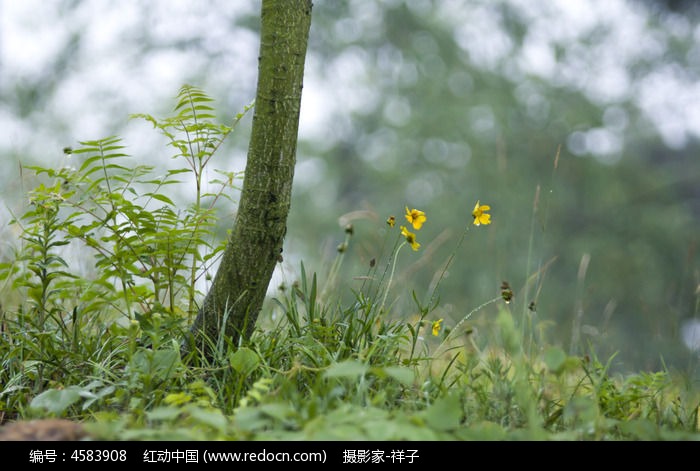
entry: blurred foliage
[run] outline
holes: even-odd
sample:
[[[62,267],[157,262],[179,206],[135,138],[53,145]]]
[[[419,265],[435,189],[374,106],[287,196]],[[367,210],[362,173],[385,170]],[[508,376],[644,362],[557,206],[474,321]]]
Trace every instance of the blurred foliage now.
[[[658,368],[665,364],[684,369],[698,366],[678,337],[683,321],[698,315],[700,201],[698,143],[695,137],[674,148],[657,133],[637,94],[651,75],[667,67],[677,67],[690,77],[697,77],[698,63],[692,36],[666,29],[676,21],[695,23],[697,17],[680,19],[657,9],[634,12],[646,21],[645,37],[656,37],[664,51],[630,56],[621,44],[617,52],[612,22],[604,21],[565,36],[556,17],[534,19],[525,6],[508,2],[405,2],[381,2],[359,8],[345,4],[316,8],[314,51],[320,54],[325,84],[346,72],[353,76],[346,106],[342,100],[326,126],[327,139],[305,142],[301,156],[320,163],[324,171],[313,186],[298,186],[296,212],[289,227],[293,236],[304,237],[310,254],[334,231],[324,214],[372,215],[378,221],[402,211],[396,200],[426,211],[434,244],[422,236],[426,269],[409,281],[409,286],[425,286],[444,263],[475,200],[487,201],[494,210],[491,230],[466,241],[461,256],[469,262],[453,266],[441,287],[441,301],[453,306],[452,321],[497,292],[501,279],[513,282],[520,314],[554,321],[552,337],[572,353],[583,353],[591,344],[607,355],[619,351],[612,369]],[[609,61],[618,61],[629,87],[623,91],[607,90],[594,74]],[[548,46],[556,61],[551,72],[541,72],[528,62],[529,47],[538,41]],[[376,243],[353,248],[358,267],[376,256]],[[371,221],[355,221],[360,230],[375,231],[378,225]],[[452,7],[454,19],[445,14]]]
[[[503,279],[512,284],[517,315],[526,320],[552,321],[547,335],[569,354],[582,354],[592,345],[603,357],[617,352],[611,370],[674,368],[697,374],[697,355],[682,344],[683,323],[699,315],[700,256],[697,249],[700,220],[700,167],[697,134],[681,123],[693,115],[682,106],[672,106],[674,95],[691,97],[700,69],[697,9],[681,7],[684,2],[594,2],[567,16],[555,4],[506,1],[392,1],[318,2],[314,8],[302,114],[318,114],[301,134],[285,257],[285,277],[292,279],[301,259],[316,270],[331,258],[349,222],[359,236],[346,252],[343,281],[364,274],[380,248],[388,215],[402,216],[404,204],[425,211],[429,219],[421,235],[422,253],[418,260],[398,270],[407,289],[426,289],[444,266],[477,199],[492,207],[493,222],[488,231],[470,234],[440,285],[441,313],[447,326],[456,324],[465,313],[496,295]],[[255,83],[250,80],[258,45],[251,41],[247,57],[239,58],[242,36],[258,33],[256,1],[238,10],[213,0],[207,7],[195,6],[189,17],[211,28],[183,28],[168,39],[155,26],[162,7],[140,4],[135,26],[120,31],[120,51],[139,82],[152,80],[137,67],[140,60],[172,53],[190,64],[180,82],[199,83],[233,111],[251,100]],[[88,48],[81,35],[86,6],[66,1],[61,6],[69,33],[53,60],[33,79],[2,83],[2,94],[15,119],[27,118],[33,128],[53,135],[51,140],[36,139],[31,150],[6,152],[8,160],[38,160],[53,155],[48,143],[86,138],[65,134],[71,123],[54,100]],[[75,104],[88,114],[97,108],[113,120],[102,135],[122,134],[120,115],[111,111],[120,92],[116,83],[106,83],[112,89]],[[221,149],[232,156],[230,170],[242,170],[245,138]],[[7,195],[20,194],[15,183],[8,184]],[[223,29],[232,38],[218,40]]]

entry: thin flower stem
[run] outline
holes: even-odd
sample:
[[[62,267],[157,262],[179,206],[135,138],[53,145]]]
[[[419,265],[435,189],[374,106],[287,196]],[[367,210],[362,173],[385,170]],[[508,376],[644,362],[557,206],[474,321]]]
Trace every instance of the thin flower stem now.
[[[446,344],[449,339],[453,333],[458,332],[462,324],[469,320],[472,315],[478,311],[491,304],[497,301],[502,299],[501,295],[487,301],[476,307],[462,318],[449,333],[443,340],[440,345],[435,352],[435,356],[437,357],[441,347]]]
[[[392,265],[391,273],[389,278],[380,309],[380,313],[383,311],[387,296],[390,289],[394,274],[395,270],[396,263],[398,256],[398,254],[402,247],[408,243],[405,240],[396,250],[394,254],[394,259]]]
[[[344,242],[339,247],[338,254],[334,260],[326,280],[325,285],[320,295],[320,299],[325,299],[329,292],[333,289],[339,272],[346,254],[349,243],[351,237],[350,233],[346,232]]]
[[[428,304],[426,309],[430,310],[435,298],[439,286],[451,264],[455,257],[455,256],[462,244],[465,239],[466,235],[469,230],[470,226],[467,225],[460,238],[454,250],[450,256],[441,273],[434,287]]]

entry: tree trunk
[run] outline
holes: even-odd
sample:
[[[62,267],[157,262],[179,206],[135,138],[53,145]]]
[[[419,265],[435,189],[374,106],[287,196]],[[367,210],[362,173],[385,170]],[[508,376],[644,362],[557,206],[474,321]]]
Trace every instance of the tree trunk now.
[[[296,159],[296,148],[305,59],[311,19],[312,0],[263,0],[261,11],[261,32],[258,81],[252,130],[242,191],[237,215],[231,235],[211,287],[185,340],[182,349],[183,357],[191,352],[209,359],[215,358],[218,346],[230,343],[237,346],[241,339],[251,336],[276,264],[280,260],[291,198],[292,183]]]

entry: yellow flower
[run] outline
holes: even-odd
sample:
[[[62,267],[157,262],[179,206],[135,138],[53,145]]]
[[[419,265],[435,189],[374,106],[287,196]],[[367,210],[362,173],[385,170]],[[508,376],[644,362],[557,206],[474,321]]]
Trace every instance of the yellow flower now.
[[[490,216],[489,214],[486,214],[486,211],[491,210],[490,206],[486,205],[480,205],[480,201],[477,201],[472,214],[474,219],[473,224],[477,226],[482,224],[487,225],[491,223]]]
[[[405,226],[401,226],[400,229],[401,229],[401,233],[406,239],[406,240],[411,246],[414,251],[418,250],[420,246],[420,244],[416,241],[414,233],[409,232]]]
[[[393,215],[389,217],[386,222],[387,222],[388,225],[393,228],[395,224],[395,215],[394,217]]]
[[[432,335],[434,336],[438,336],[441,329],[441,325],[444,319],[440,319],[435,321],[432,323]]]
[[[416,209],[409,210],[406,206],[406,214],[405,216],[408,222],[412,224],[414,229],[419,230],[427,219],[424,212]]]

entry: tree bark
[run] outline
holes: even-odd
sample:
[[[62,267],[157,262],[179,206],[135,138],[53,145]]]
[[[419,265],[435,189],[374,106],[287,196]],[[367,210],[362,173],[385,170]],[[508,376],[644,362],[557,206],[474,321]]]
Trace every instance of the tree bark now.
[[[242,191],[238,211],[231,235],[211,287],[182,346],[183,357],[190,353],[210,359],[215,358],[218,346],[228,344],[238,345],[242,338],[249,338],[253,330],[276,264],[280,260],[290,204],[295,163],[299,117],[306,51],[311,20],[312,0],[263,0],[261,10],[261,27],[258,81],[251,137]]]

